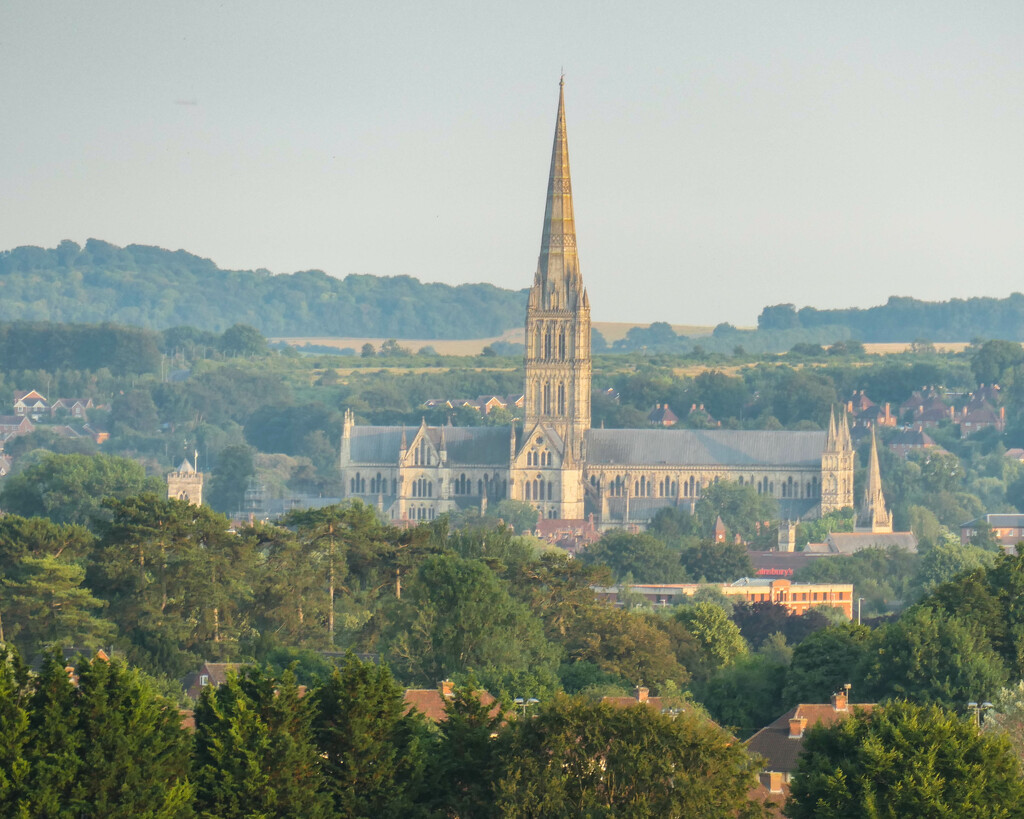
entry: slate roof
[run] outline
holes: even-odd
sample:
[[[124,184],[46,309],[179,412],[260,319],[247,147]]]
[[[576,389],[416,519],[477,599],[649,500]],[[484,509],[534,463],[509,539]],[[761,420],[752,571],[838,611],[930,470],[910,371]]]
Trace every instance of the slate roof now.
[[[847,710],[836,710],[830,702],[825,704],[801,704],[787,712],[770,724],[753,735],[747,742],[748,750],[766,758],[764,770],[771,771],[791,772],[795,770],[807,731],[819,724],[829,726],[847,719],[857,710],[870,711],[874,708],[874,704],[850,704]],[[791,738],[789,720],[794,717],[804,717],[807,721],[802,737]]]
[[[807,550],[814,552],[823,550],[813,547],[820,547],[824,545],[828,553],[839,554],[852,554],[867,548],[880,548],[885,549],[891,546],[896,546],[911,553],[917,553],[917,541],[916,536],[909,532],[882,533],[860,532],[833,532],[827,536],[826,544],[808,544]]]
[[[510,429],[504,426],[484,427],[443,427],[449,463],[463,465],[500,466],[508,467],[510,460]],[[354,426],[351,431],[350,457],[354,464],[385,464],[390,466],[396,464],[404,430],[407,442],[410,446],[421,427],[379,426]],[[429,437],[435,446],[439,446],[442,427],[427,427]]]
[[[692,466],[767,467],[777,468],[820,465],[826,438],[825,431],[746,431],[724,430],[626,429],[591,429],[586,434],[586,461],[588,466],[633,465],[681,465]]]
[[[1024,514],[1010,513],[994,513],[960,524],[962,528],[977,525],[980,521],[984,520],[993,528],[1015,528],[1024,527]]]

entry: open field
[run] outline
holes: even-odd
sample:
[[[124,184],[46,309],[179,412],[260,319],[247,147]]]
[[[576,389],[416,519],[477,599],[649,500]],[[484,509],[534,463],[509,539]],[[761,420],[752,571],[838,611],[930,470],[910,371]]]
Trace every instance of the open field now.
[[[511,343],[523,343],[525,331],[521,328],[515,328],[500,336],[480,339],[397,339],[399,344],[415,353],[424,347],[432,347],[438,354],[471,356],[480,354],[484,347],[497,341],[505,341]],[[299,348],[307,344],[341,349],[352,348],[358,353],[364,344],[369,343],[377,348],[388,339],[379,337],[374,338],[336,337],[282,337],[269,339],[273,342],[283,342]]]
[[[630,329],[636,327],[646,327],[650,325],[624,322],[592,322],[592,326],[599,331],[609,344],[625,337]],[[679,335],[692,336],[703,336],[710,335],[714,328],[710,326],[680,325],[671,325],[673,331]]]
[[[864,343],[865,350],[870,354],[877,354],[881,355],[907,352],[914,346],[910,343]],[[940,342],[933,345],[936,351],[942,353],[956,353],[963,352],[966,348],[970,346],[969,342]]]

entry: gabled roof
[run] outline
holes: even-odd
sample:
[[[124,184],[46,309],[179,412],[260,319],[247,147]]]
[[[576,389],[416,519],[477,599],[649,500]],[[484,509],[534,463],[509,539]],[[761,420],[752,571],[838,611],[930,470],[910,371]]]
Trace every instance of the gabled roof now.
[[[427,434],[433,444],[439,448],[442,428],[445,436],[449,465],[509,466],[510,438],[509,428],[505,426],[471,427],[427,427]],[[353,464],[382,464],[393,466],[397,459],[404,431],[408,443],[412,443],[421,427],[355,426],[351,432],[350,456]]]
[[[672,465],[753,467],[820,466],[827,433],[816,431],[737,431],[731,430],[623,429],[592,429],[586,432],[587,466],[636,465]]]
[[[817,725],[831,726],[848,718],[857,710],[870,711],[874,708],[874,704],[850,704],[846,709],[838,710],[831,704],[800,704],[784,714],[770,724],[753,735],[747,742],[748,750],[765,758],[765,770],[770,771],[792,772],[796,769],[798,757],[802,749],[806,731]],[[790,737],[790,721],[793,718],[807,719],[801,737]]]
[[[405,714],[415,709],[434,723],[440,723],[447,719],[445,708],[446,697],[438,687],[430,689],[408,689],[404,692]],[[488,708],[493,717],[499,711],[500,705],[495,697],[485,690],[475,692],[480,703]]]
[[[968,522],[961,524],[961,528],[974,526],[983,520],[987,522],[990,527],[995,528],[1017,528],[1024,527],[1024,514],[1006,513],[995,513],[986,515]]]

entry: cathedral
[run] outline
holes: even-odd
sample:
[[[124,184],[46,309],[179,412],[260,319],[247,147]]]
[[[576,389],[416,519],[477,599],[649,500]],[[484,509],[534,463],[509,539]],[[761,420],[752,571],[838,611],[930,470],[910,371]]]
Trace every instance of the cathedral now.
[[[749,485],[779,500],[781,518],[795,522],[853,505],[854,452],[845,415],[831,418],[827,432],[591,428],[591,328],[589,299],[581,274],[575,229],[564,103],[564,80],[560,86],[539,259],[528,301],[525,322],[525,379],[523,428],[432,426],[395,427],[356,425],[352,411],[345,412],[339,462],[346,496],[361,498],[394,522],[431,520],[446,512],[512,499],[533,504],[544,518],[578,520],[591,517],[601,529],[645,525],[661,507],[691,507],[706,486],[721,479]]]

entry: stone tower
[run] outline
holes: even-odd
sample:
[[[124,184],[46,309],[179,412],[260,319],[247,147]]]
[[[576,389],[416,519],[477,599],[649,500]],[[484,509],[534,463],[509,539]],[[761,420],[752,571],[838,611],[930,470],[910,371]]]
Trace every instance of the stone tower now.
[[[891,514],[887,510],[883,494],[877,450],[877,444],[874,427],[872,427],[872,437],[867,480],[861,505],[857,515],[856,530],[874,533],[893,533]]]
[[[589,299],[581,277],[577,248],[564,108],[564,77],[561,82],[539,260],[528,302],[525,327],[526,354],[525,411],[524,427],[528,434],[536,425],[553,428],[565,443],[565,454],[571,461],[582,462],[585,432],[590,428],[591,364],[591,328]]]
[[[191,464],[188,459],[184,459],[177,470],[167,473],[167,499],[175,499],[184,500],[194,505],[202,505],[202,494],[204,475]]]
[[[854,463],[854,452],[845,410],[837,423],[834,411],[830,411],[830,421],[824,450],[822,454],[821,516],[845,508],[854,506],[853,485]]]

